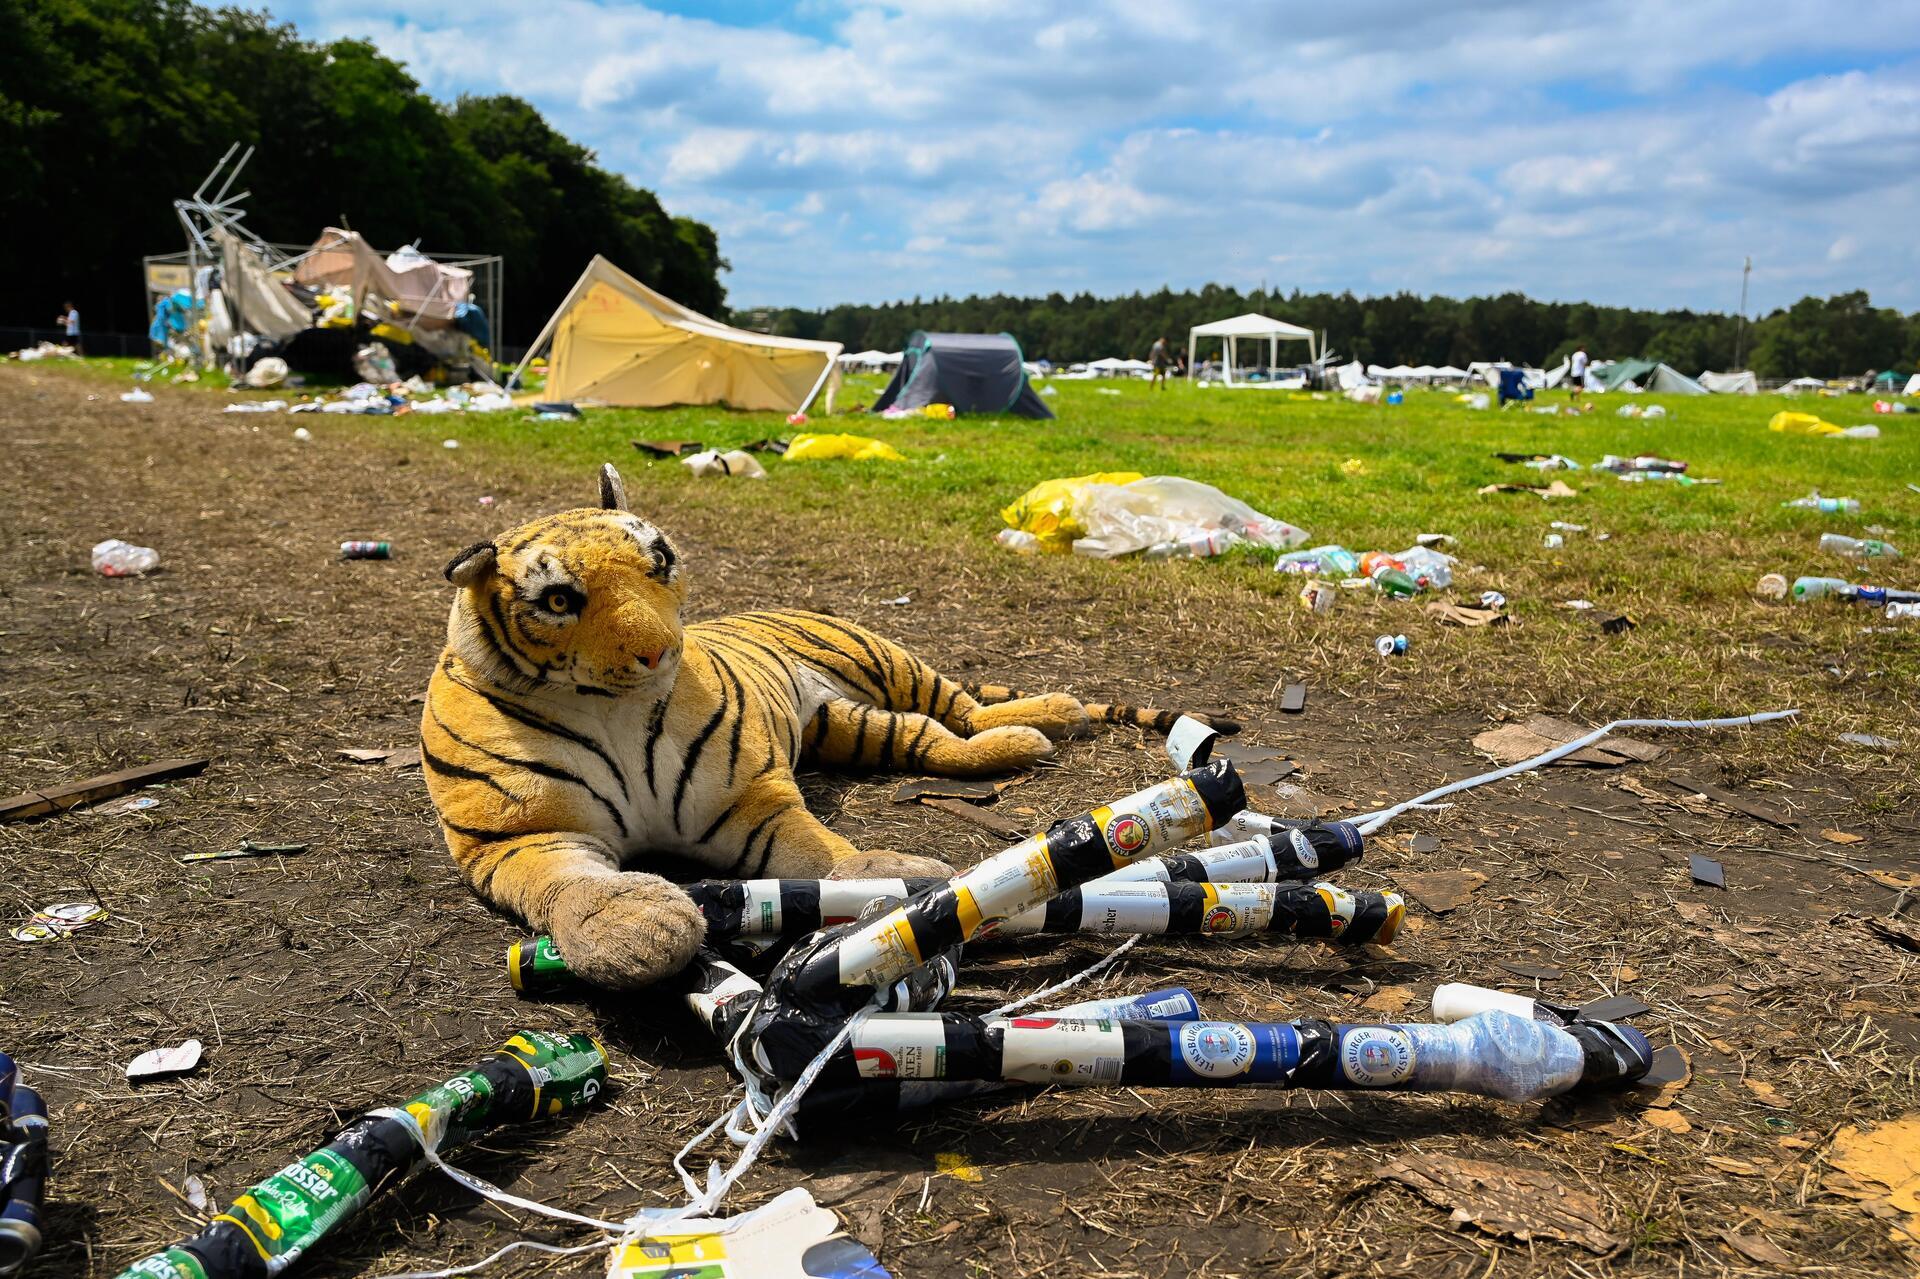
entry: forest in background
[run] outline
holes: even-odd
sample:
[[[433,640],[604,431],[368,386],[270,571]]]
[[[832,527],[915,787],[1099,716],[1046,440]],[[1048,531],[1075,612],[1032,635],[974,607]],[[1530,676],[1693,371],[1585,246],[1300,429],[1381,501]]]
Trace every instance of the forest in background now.
[[[1185,353],[1189,327],[1251,311],[1326,333],[1338,356],[1376,364],[1453,365],[1502,360],[1548,368],[1582,346],[1596,359],[1641,357],[1662,361],[1687,374],[1749,367],[1765,378],[1854,375],[1892,368],[1910,372],[1920,365],[1920,316],[1873,306],[1866,291],[1803,300],[1741,325],[1736,315],[1678,310],[1665,312],[1537,300],[1515,293],[1466,300],[1400,294],[1371,298],[1329,294],[1241,292],[1212,284],[1197,291],[1142,293],[1103,299],[1087,295],[1026,298],[992,295],[810,310],[784,308],[755,313],[760,325],[782,335],[841,341],[850,350],[898,350],[913,330],[1012,333],[1028,358],[1064,363],[1109,357],[1142,358],[1158,335]],[[1306,359],[1304,346],[1283,343],[1282,362]],[[1217,356],[1217,341],[1202,351]],[[1255,358],[1243,345],[1242,360]]]
[[[428,97],[401,66],[362,41],[313,43],[258,12],[200,7],[185,0],[0,0],[0,225],[9,229],[0,253],[8,306],[0,322],[46,326],[63,300],[73,300],[94,332],[139,332],[148,327],[139,282],[140,258],[186,247],[171,201],[189,195],[232,142],[258,148],[241,180],[249,229],[269,242],[310,243],[326,225],[348,225],[384,253],[416,241],[424,251],[503,255],[507,344],[529,341],[596,251],[690,307],[712,314],[724,311],[720,248],[709,225],[667,213],[655,195],[596,165],[594,154],[554,131],[531,105],[512,96],[466,97],[447,105]]]

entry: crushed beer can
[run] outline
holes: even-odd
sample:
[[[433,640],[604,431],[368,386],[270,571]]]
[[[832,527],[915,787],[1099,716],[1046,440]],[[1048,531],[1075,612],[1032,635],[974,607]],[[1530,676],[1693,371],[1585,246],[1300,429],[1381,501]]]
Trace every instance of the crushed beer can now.
[[[350,540],[340,543],[340,554],[343,559],[391,559],[392,546],[388,541]]]
[[[1382,635],[1377,637],[1373,645],[1381,657],[1387,657],[1405,654],[1408,650],[1408,638],[1403,635]]]

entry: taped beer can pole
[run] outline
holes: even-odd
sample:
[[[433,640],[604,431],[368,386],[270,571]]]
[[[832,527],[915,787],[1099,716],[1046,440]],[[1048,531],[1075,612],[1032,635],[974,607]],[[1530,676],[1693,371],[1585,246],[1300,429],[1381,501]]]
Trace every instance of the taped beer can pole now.
[[[994,925],[988,934],[995,939],[1038,934],[1067,934],[1244,937],[1264,933],[1350,945],[1391,943],[1404,918],[1404,902],[1398,893],[1352,892],[1328,883],[1296,884],[1133,883],[1109,886],[1091,885],[1068,891],[1039,907]]]
[[[396,1106],[373,1110],[354,1122],[327,1144],[250,1188],[199,1234],[126,1267],[117,1279],[269,1279],[285,1270],[379,1193],[448,1146],[469,1141],[501,1125],[550,1117],[594,1103],[606,1091],[607,1059],[603,1048],[590,1036],[521,1031],[470,1069]]]
[[[48,1168],[48,1118],[45,1103],[34,1088],[14,1082],[16,1075],[12,1060],[0,1052],[0,1278],[20,1274],[41,1248],[45,1185]]]

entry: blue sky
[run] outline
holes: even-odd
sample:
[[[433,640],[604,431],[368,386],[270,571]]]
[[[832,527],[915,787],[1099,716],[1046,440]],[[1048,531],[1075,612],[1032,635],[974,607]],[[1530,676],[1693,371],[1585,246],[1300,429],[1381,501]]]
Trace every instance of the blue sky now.
[[[1463,294],[1519,289],[1538,297],[1733,310],[1743,255],[1754,257],[1752,307],[1762,311],[1806,295],[1866,287],[1879,303],[1920,310],[1920,26],[1912,0],[1845,3],[1600,0],[1582,4],[1349,0],[1343,4],[1000,0],[878,3],[541,0],[300,0],[270,6],[311,38],[366,37],[406,64],[431,94],[514,92],[676,211],[711,221],[734,268],[727,282],[733,304],[824,305],[946,293],[1124,292],[1199,285]]]

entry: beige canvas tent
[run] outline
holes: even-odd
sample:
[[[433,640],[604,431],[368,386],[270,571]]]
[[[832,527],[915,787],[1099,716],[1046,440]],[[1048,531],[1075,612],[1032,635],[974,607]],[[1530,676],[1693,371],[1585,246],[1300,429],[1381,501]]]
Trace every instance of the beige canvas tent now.
[[[596,255],[530,348],[511,385],[517,384],[526,363],[551,343],[551,366],[544,395],[549,400],[596,399],[612,405],[640,407],[723,404],[737,409],[803,411],[837,374],[841,343],[776,337],[733,328],[679,305]]]

